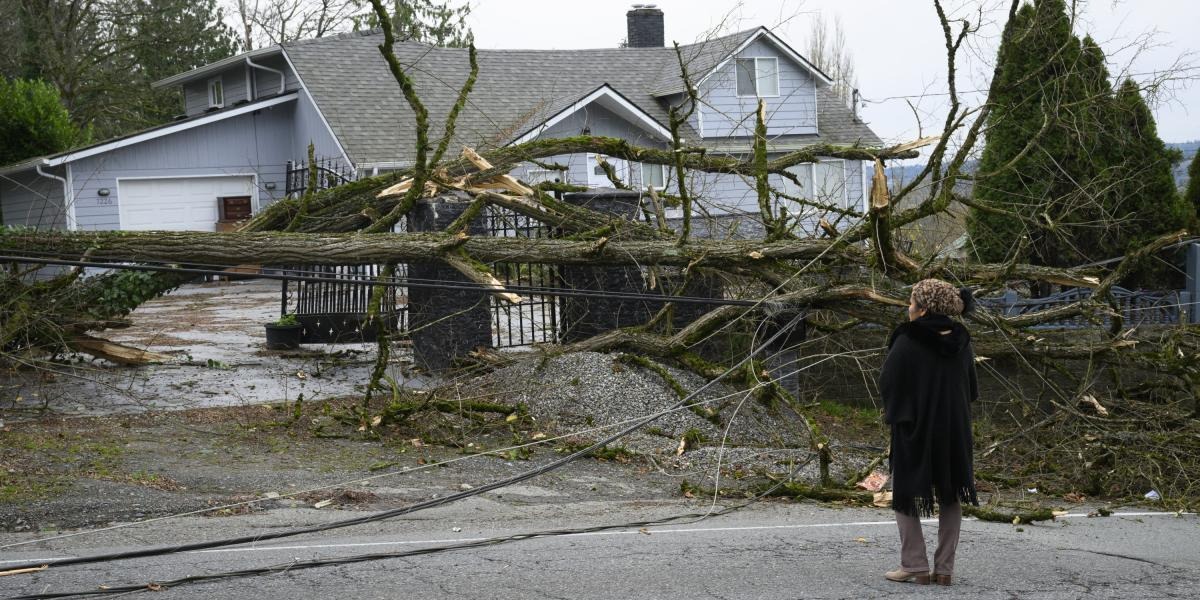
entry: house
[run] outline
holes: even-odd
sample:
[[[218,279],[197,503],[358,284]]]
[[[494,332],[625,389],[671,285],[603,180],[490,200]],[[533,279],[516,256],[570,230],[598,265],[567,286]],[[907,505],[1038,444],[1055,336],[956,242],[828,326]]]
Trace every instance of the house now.
[[[154,85],[182,87],[185,114],[171,123],[101,143],[0,168],[0,205],[5,223],[84,230],[214,230],[220,221],[239,220],[286,196],[289,170],[304,162],[310,142],[317,156],[361,177],[409,165],[416,147],[413,115],[377,49],[383,38],[380,32],[362,32],[276,45],[241,54],[159,81]],[[454,149],[465,144],[481,151],[531,140],[590,134],[619,137],[639,145],[666,147],[670,141],[668,109],[687,100],[675,50],[664,46],[663,12],[652,6],[636,5],[627,14],[629,47],[585,50],[479,50],[479,77],[457,124]],[[757,101],[766,100],[769,149],[773,156],[816,143],[880,146],[879,138],[832,94],[830,78],[768,29],[759,27],[680,48],[701,102],[680,133],[688,145],[706,147],[708,154],[746,155],[750,150]],[[444,119],[469,71],[467,50],[400,42],[395,48],[430,113],[430,139],[440,139]],[[778,178],[774,183],[790,194],[815,198],[855,210],[862,208],[870,174],[860,161],[832,159],[793,168],[800,185]],[[733,221],[758,214],[753,182],[736,176],[697,174],[692,182],[704,213]],[[513,174],[529,183],[556,178],[591,187],[611,186],[593,154],[556,156],[521,165]],[[670,189],[675,186],[670,169],[611,160],[623,180],[641,190],[650,185]],[[566,172],[546,168],[551,162],[567,166]]]

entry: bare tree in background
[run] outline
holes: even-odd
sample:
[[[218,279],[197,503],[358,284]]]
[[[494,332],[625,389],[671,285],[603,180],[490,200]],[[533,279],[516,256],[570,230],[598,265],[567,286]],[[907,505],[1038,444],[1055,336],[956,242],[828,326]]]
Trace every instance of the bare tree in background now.
[[[826,20],[823,14],[818,12],[813,18],[810,28],[806,57],[819,69],[834,80],[833,89],[836,95],[848,106],[852,104],[854,91],[858,86],[853,57],[847,46],[847,39],[840,15],[835,14],[832,23]]]
[[[362,11],[362,2],[358,0],[237,0],[233,11],[238,15],[243,43],[246,50],[271,44],[277,44],[299,39],[318,37],[351,29],[354,24],[354,17]]]

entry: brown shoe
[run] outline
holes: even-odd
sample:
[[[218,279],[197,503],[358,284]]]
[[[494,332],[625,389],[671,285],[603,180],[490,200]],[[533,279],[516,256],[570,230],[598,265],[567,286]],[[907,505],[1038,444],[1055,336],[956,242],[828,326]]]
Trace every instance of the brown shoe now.
[[[891,581],[898,582],[911,582],[922,585],[929,585],[931,578],[930,573],[926,572],[909,572],[902,569],[898,569],[885,573],[885,578]]]
[[[935,574],[931,576],[931,579],[939,585],[946,586],[952,585],[952,575],[947,575]]]

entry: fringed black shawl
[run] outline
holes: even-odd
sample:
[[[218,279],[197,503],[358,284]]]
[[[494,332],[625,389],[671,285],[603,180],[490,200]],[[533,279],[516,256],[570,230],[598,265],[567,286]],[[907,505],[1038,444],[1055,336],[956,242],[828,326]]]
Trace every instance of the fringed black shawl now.
[[[972,435],[969,402],[978,398],[977,382],[970,336],[963,325],[943,315],[928,314],[895,329],[889,341],[889,351],[882,370],[880,384],[885,407],[885,422],[891,425],[890,465],[893,476],[893,509],[912,516],[931,515],[935,498],[940,506],[966,501],[978,505],[973,476]]]

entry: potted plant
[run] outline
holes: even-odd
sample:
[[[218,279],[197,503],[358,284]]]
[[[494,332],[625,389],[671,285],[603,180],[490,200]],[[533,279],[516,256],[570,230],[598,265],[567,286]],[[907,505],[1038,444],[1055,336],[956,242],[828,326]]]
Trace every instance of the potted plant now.
[[[286,314],[276,321],[265,324],[266,336],[266,345],[268,349],[279,350],[294,349],[300,347],[303,331],[303,327],[294,314]]]

